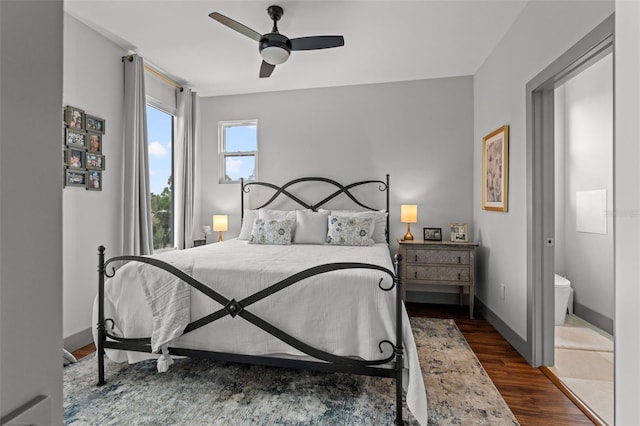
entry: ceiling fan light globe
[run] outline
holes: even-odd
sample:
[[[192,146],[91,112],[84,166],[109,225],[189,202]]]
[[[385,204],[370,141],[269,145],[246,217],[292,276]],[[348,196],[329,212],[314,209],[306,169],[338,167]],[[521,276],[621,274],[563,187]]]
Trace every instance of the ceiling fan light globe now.
[[[269,46],[271,47],[266,47],[261,50],[260,53],[264,61],[272,65],[279,65],[287,61],[290,55],[289,51],[283,48],[275,46]]]

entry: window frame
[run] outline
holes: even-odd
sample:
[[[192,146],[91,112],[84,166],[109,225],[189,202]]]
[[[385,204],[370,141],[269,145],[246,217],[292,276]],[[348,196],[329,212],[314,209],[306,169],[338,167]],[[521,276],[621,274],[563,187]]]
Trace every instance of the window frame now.
[[[240,179],[234,180],[226,180],[226,157],[254,157],[254,180],[258,180],[258,153],[259,149],[258,126],[258,119],[246,119],[244,120],[234,120],[218,121],[218,144],[219,166],[219,177],[218,182],[221,184],[228,184],[239,183]],[[226,151],[226,136],[225,129],[229,127],[237,127],[239,126],[255,126],[256,130],[256,149],[253,151]]]

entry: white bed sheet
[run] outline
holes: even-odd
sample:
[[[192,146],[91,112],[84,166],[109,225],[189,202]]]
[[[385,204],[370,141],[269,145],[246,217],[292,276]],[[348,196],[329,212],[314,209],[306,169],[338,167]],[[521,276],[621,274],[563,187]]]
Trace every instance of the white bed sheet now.
[[[295,337],[319,349],[338,355],[359,357],[365,359],[381,359],[378,343],[387,339],[395,343],[395,291],[384,292],[377,286],[382,277],[384,287],[390,287],[391,279],[386,273],[364,269],[352,269],[326,273],[303,281],[249,306],[247,310]],[[190,275],[230,299],[240,300],[302,270],[321,264],[340,262],[356,262],[376,264],[394,271],[387,244],[376,244],[370,247],[357,247],[314,245],[257,245],[238,240],[230,240],[222,243],[207,245],[187,250],[163,253],[153,256],[178,266],[190,265]],[[233,318],[228,316],[177,339],[171,344],[178,347],[255,355],[304,357],[303,353],[278,340],[239,317]],[[130,338],[151,336],[153,329],[153,317],[140,281],[133,279],[146,264],[130,263],[121,268],[105,285],[105,318],[112,318],[119,333]],[[421,424],[427,424],[426,394],[416,349],[407,314],[403,305],[404,379],[408,407]],[[191,322],[220,309],[221,305],[191,288]],[[158,356],[152,354],[107,350],[108,358],[118,362],[136,362]],[[385,357],[391,353],[390,345],[383,345]],[[94,308],[94,323],[97,323],[97,299]],[[154,275],[147,272],[143,275],[149,279]]]

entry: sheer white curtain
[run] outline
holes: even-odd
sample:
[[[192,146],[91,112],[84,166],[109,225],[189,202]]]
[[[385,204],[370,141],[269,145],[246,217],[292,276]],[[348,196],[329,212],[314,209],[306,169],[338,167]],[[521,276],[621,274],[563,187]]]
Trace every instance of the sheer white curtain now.
[[[139,55],[124,58],[124,151],[123,216],[123,255],[138,255],[151,254],[153,250],[153,236],[152,232],[147,133],[146,114],[146,101],[144,73],[144,61]]]
[[[176,136],[174,152],[174,183],[175,244],[178,249],[193,247],[194,197],[195,173],[195,150],[198,98],[197,94],[190,89],[185,89],[177,92],[177,117]]]

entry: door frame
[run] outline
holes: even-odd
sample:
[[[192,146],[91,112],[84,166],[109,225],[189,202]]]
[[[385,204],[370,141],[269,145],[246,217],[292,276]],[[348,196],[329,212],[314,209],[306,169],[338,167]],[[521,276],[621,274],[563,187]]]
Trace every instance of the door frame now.
[[[531,364],[535,367],[543,365],[550,366],[554,364],[554,247],[555,243],[554,162],[554,93],[556,88],[608,54],[613,52],[614,42],[614,15],[612,14],[530,81],[526,85],[526,120],[527,230],[527,340]]]

